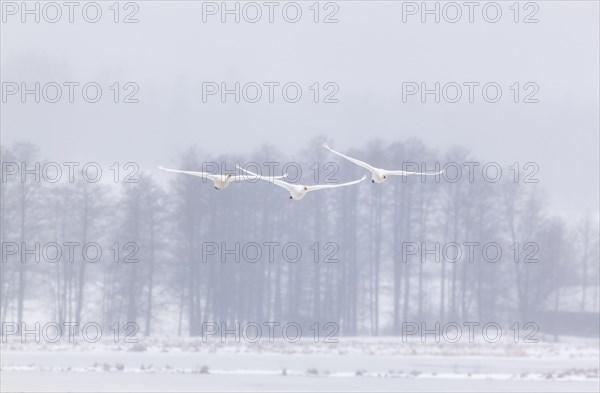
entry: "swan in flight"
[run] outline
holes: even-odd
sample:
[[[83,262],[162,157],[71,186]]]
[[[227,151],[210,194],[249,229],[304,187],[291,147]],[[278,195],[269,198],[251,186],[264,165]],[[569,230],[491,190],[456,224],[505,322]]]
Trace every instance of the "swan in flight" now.
[[[188,171],[171,169],[160,166],[159,165],[159,169],[170,172],[179,173],[195,176],[208,179],[213,181],[215,189],[220,190],[226,188],[232,182],[248,179],[248,176],[240,175],[235,175],[231,173],[227,173],[223,175],[219,174],[213,174],[205,172]],[[281,179],[287,177],[287,173],[286,175],[273,177],[276,179]]]
[[[399,176],[420,175],[424,175],[429,176],[438,175],[444,172],[444,169],[438,172],[432,173],[427,173],[413,172],[398,170],[387,170],[374,167],[364,162],[354,158],[347,156],[332,149],[326,144],[323,144],[323,148],[324,147],[333,153],[342,157],[353,163],[366,169],[371,172],[372,178],[372,183],[383,183],[390,176]]]
[[[290,199],[299,200],[303,199],[307,193],[312,191],[326,189],[342,187],[357,184],[365,180],[367,176],[364,176],[360,179],[353,181],[345,183],[337,184],[332,184],[314,185],[310,186],[295,184],[288,183],[274,178],[266,177],[261,176],[237,166],[237,168],[255,178],[267,181],[279,186],[289,191],[290,195]]]

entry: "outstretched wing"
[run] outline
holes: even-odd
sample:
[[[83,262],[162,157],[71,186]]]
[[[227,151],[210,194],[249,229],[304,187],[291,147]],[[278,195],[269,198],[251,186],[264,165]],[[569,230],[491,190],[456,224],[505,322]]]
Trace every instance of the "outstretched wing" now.
[[[250,178],[247,176],[242,176],[242,178],[246,180],[254,178],[257,178],[261,180],[267,181],[286,189],[286,190],[291,191],[294,187],[295,186],[291,184],[271,177],[264,177],[257,174],[253,172],[246,170],[242,168],[238,165],[236,165],[237,168],[251,176]]]
[[[307,192],[324,189],[335,188],[347,186],[357,184],[365,180],[366,176],[361,177],[363,178],[354,181],[338,184],[327,184],[317,185],[307,186]]]
[[[241,181],[251,179],[248,175],[236,175],[232,177],[231,181],[236,181],[234,182]],[[264,178],[277,179],[282,179],[287,178],[287,174],[285,174],[281,176],[274,176],[266,177]],[[258,176],[254,175],[251,176],[258,178]],[[239,168],[242,170],[244,169]]]
[[[324,147],[333,153],[342,157],[350,161],[355,164],[364,168],[372,172],[377,171],[378,169],[362,161],[348,156],[334,150],[330,148],[327,144],[323,144],[323,148]]]
[[[177,173],[181,173],[194,176],[205,178],[212,180],[213,180],[217,177],[215,175],[205,172],[187,171],[171,169],[160,166],[158,168],[165,171]]]
[[[414,172],[398,170],[396,171],[387,171],[387,170],[383,172],[387,175],[402,176],[416,175],[433,176],[441,174],[445,171],[443,170],[439,171],[439,172],[428,173]]]

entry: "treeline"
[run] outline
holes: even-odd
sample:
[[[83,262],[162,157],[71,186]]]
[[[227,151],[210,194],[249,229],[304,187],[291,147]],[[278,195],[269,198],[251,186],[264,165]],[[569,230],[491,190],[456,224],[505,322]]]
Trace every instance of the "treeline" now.
[[[305,325],[335,321],[344,335],[399,334],[403,321],[533,321],[541,310],[598,311],[598,218],[584,211],[567,222],[552,214],[537,178],[535,164],[502,167],[502,177],[495,176],[498,165],[480,162],[462,147],[439,153],[415,139],[386,146],[376,141],[361,149],[346,152],[381,167],[397,169],[403,163],[427,163],[426,170],[435,170],[435,161],[448,169],[441,177],[393,177],[383,184],[372,184],[369,180],[355,186],[309,193],[303,201],[291,201],[286,191],[265,182],[240,182],[218,191],[200,178],[144,168],[126,181],[114,182],[112,171],[105,168],[103,181],[93,183],[77,175],[73,181],[52,182],[16,173],[14,163],[30,169],[45,163],[37,146],[23,143],[2,147],[2,182],[0,214],[3,258],[0,285],[1,321],[97,322],[109,326],[116,322],[137,322],[142,334],[201,335],[202,322],[239,322],[292,321]],[[267,145],[246,156],[212,156],[192,147],[176,160],[162,164],[179,169],[202,170],[213,162],[234,170],[234,164],[259,163],[264,169],[278,161],[278,175],[285,166],[292,181],[301,167],[303,183],[346,181],[359,178],[365,171],[321,149],[322,139],[311,141],[296,160]]]

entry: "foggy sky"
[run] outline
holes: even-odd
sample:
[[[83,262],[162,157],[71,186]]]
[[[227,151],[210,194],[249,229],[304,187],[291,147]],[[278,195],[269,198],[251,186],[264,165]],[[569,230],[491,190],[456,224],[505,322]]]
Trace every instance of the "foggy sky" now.
[[[507,3],[502,2],[503,18],[495,24],[485,22],[476,11],[474,24],[467,23],[465,14],[459,23],[419,23],[417,15],[402,23],[402,4],[387,2],[339,2],[338,24],[313,23],[307,7],[313,2],[301,3],[305,13],[298,24],[285,23],[277,12],[275,23],[219,23],[217,15],[202,23],[202,2],[151,2],[139,2],[138,24],[115,24],[107,12],[98,24],[87,23],[76,13],[76,23],[21,23],[16,16],[1,24],[1,76],[3,82],[100,82],[104,96],[98,104],[85,103],[78,95],[75,103],[21,103],[13,96],[2,107],[2,144],[26,140],[40,145],[42,155],[50,160],[113,161],[135,161],[151,172],[159,165],[172,165],[175,156],[194,144],[213,154],[249,152],[266,142],[288,153],[295,153],[317,135],[327,136],[341,151],[360,147],[374,138],[392,142],[415,137],[440,150],[440,154],[455,145],[467,146],[476,160],[500,162],[506,169],[512,162],[537,162],[540,168],[539,179],[558,215],[581,214],[585,208],[598,213],[599,183],[599,38],[597,2],[540,1],[536,24],[513,23]],[[285,103],[279,94],[273,104],[264,97],[258,104],[222,102],[215,96],[202,103],[201,84],[205,82],[297,82],[303,87],[303,98],[296,104]],[[503,88],[503,98],[496,104],[485,103],[479,94],[471,105],[464,95],[460,103],[421,103],[417,95],[402,103],[402,82],[437,82],[498,82]],[[140,87],[138,104],[114,104],[108,87],[114,82],[136,82]],[[537,104],[514,103],[509,88],[514,82],[536,82],[540,88]],[[313,103],[309,85],[334,81],[340,88],[335,104]]]

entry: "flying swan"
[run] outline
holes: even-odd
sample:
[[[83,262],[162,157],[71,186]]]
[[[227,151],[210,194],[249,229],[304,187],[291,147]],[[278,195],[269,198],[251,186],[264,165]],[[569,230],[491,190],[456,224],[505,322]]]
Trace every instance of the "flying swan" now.
[[[220,190],[226,188],[232,182],[248,179],[248,176],[240,175],[235,175],[231,173],[227,173],[223,175],[219,174],[213,174],[205,172],[188,171],[171,169],[160,166],[158,168],[165,171],[190,175],[208,179],[213,181],[215,189]],[[276,179],[281,179],[287,177],[287,173],[286,175],[273,177]]]
[[[431,176],[440,174],[444,172],[443,170],[433,173],[427,173],[413,172],[398,170],[393,171],[377,168],[357,159],[347,156],[332,149],[326,144],[323,144],[323,148],[324,147],[333,153],[342,157],[357,165],[362,167],[366,169],[371,172],[372,178],[372,183],[382,183],[390,176],[401,176],[418,175],[422,175]]]
[[[290,195],[290,199],[299,200],[303,199],[307,193],[312,191],[326,189],[342,187],[356,184],[361,182],[365,180],[367,176],[363,176],[361,179],[345,183],[337,184],[329,184],[306,186],[307,185],[292,184],[276,179],[268,177],[264,177],[244,169],[236,165],[237,168],[246,173],[250,175],[254,178],[267,181],[279,186],[289,191]]]

